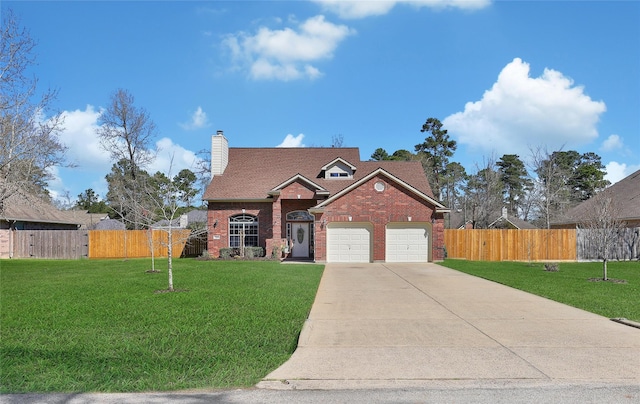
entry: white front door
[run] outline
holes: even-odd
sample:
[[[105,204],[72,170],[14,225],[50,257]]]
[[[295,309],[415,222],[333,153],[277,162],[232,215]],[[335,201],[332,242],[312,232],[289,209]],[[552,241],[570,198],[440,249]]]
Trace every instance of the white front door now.
[[[292,257],[301,258],[309,258],[309,223],[292,223],[292,232],[291,236],[293,240],[293,244]]]

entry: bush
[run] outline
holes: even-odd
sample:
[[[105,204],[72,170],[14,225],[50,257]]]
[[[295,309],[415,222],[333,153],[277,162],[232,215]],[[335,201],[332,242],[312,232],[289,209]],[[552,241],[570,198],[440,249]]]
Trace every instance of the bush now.
[[[558,272],[559,270],[559,265],[556,263],[545,263],[544,265],[545,271],[552,272]]]
[[[238,255],[239,255],[239,249],[235,248],[221,248],[220,251],[220,258],[223,259],[230,259]]]
[[[244,252],[245,252],[244,257],[242,257],[239,248],[220,248],[220,258],[228,260],[233,258],[242,259],[250,259],[262,257],[264,256],[264,249],[261,247],[245,247]]]
[[[271,257],[272,260],[280,260],[282,257],[285,247],[286,246],[279,246],[275,245],[277,246],[273,246]]]
[[[252,258],[256,258],[264,256],[264,249],[261,247],[245,247],[245,258],[251,259]]]

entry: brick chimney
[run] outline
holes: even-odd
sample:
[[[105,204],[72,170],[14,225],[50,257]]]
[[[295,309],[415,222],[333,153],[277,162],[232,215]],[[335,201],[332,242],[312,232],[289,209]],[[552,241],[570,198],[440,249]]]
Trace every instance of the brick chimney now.
[[[228,162],[228,142],[224,135],[222,130],[218,130],[216,134],[212,136],[211,147],[211,178],[223,174],[227,166]]]

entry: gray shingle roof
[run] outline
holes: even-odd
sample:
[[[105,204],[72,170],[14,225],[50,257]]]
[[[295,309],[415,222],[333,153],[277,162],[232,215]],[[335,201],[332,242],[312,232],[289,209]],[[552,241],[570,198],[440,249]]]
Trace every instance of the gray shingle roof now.
[[[80,215],[68,214],[68,212],[58,210],[54,206],[43,201],[33,199],[29,200],[17,194],[11,196],[3,202],[4,209],[0,218],[1,220],[41,223],[73,224],[80,225],[84,223],[84,218],[80,219]]]
[[[607,195],[611,195],[616,202],[621,215],[618,219],[629,220],[636,220],[640,219],[640,170],[639,170],[611,186],[602,192]],[[591,209],[593,200],[589,199],[581,203],[575,207],[567,211],[565,215],[560,219],[551,223],[556,225],[565,224],[576,224],[585,220],[586,216]]]

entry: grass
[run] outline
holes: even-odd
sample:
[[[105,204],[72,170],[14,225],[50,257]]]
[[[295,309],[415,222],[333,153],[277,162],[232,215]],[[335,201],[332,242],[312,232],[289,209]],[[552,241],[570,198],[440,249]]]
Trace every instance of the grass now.
[[[640,262],[608,262],[608,278],[627,281],[625,283],[601,282],[589,281],[593,278],[602,279],[602,263],[597,262],[581,263],[559,263],[559,272],[545,272],[543,263],[502,262],[484,262],[447,259],[441,265],[522,290],[610,318],[625,318],[640,322]]]
[[[199,261],[192,259],[174,260],[174,288],[183,291],[171,293],[155,293],[168,287],[166,266],[155,264],[163,271],[158,274],[145,273],[150,267],[150,260],[91,260],[69,261],[35,260],[5,260],[0,262],[0,392],[127,392],[240,387],[251,386],[288,359],[296,348],[298,335],[313,303],[323,268],[318,265],[283,265],[276,262],[255,262]]]

